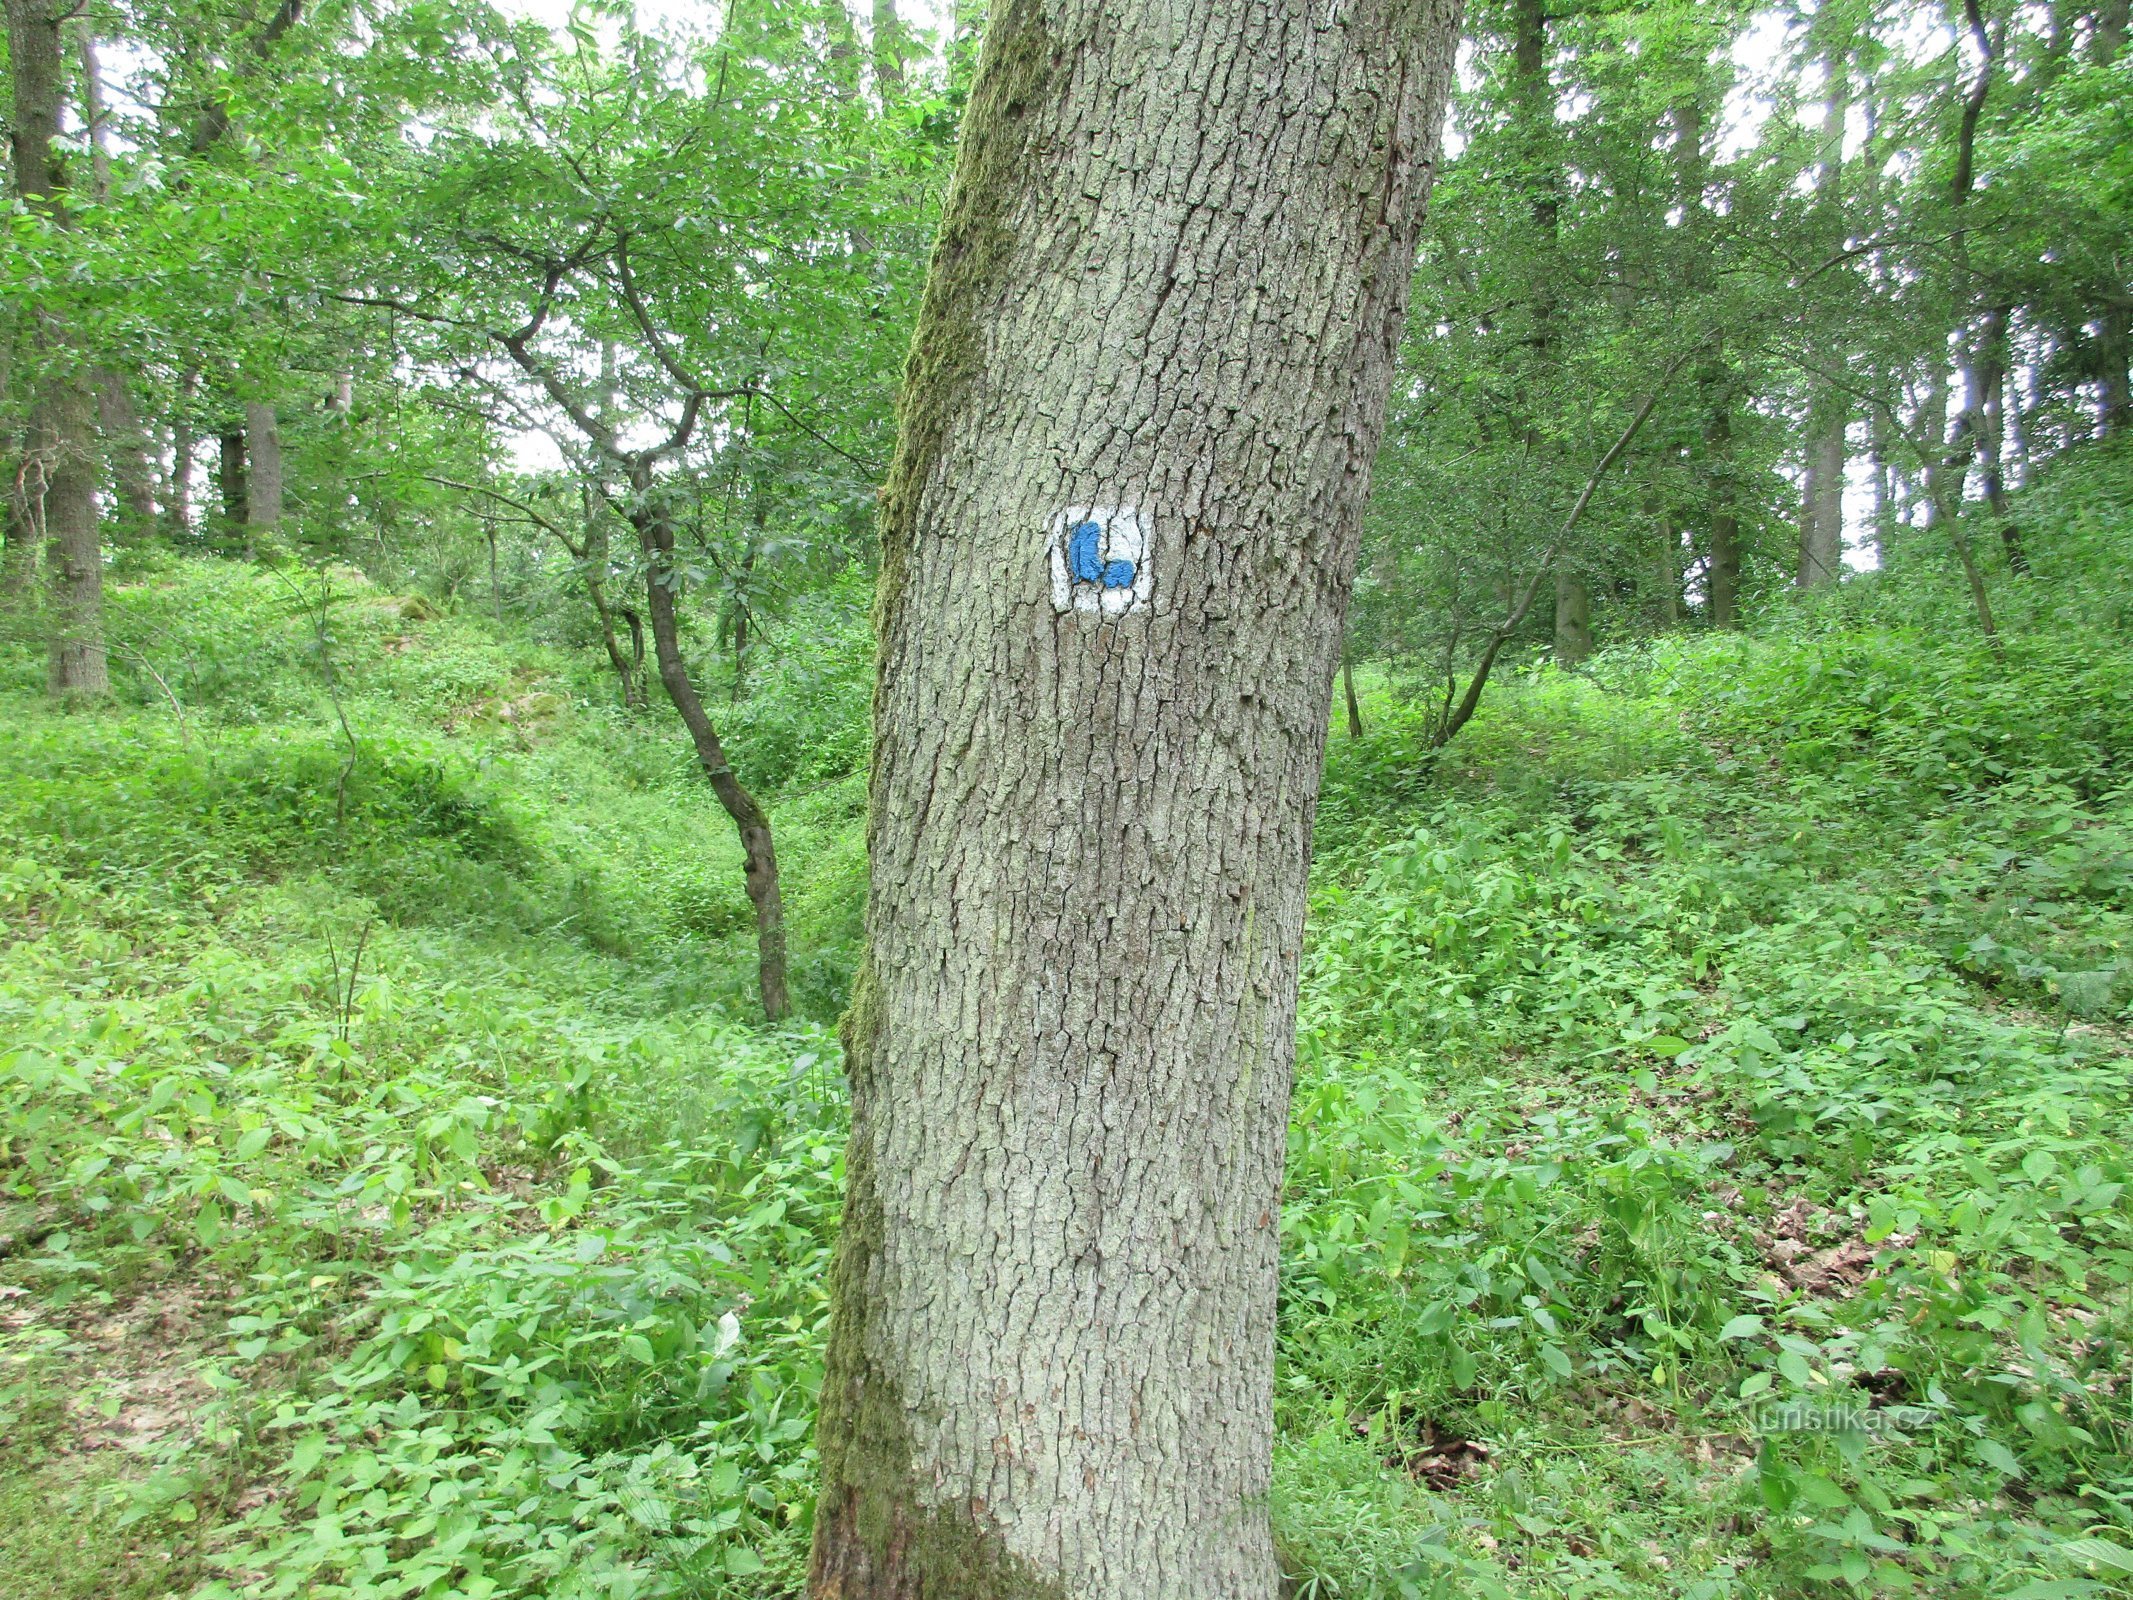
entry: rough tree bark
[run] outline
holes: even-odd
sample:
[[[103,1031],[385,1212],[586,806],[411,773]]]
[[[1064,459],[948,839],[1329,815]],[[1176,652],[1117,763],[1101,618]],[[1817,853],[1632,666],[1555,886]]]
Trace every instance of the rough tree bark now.
[[[1803,589],[1837,583],[1842,575],[1843,532],[1842,501],[1846,468],[1845,432],[1846,416],[1842,403],[1828,395],[1817,396],[1808,427],[1807,452],[1803,482],[1801,536],[1795,584]]]
[[[88,373],[58,319],[44,308],[33,308],[39,370],[31,395],[20,492],[30,527],[44,542],[48,592],[48,687],[56,697],[100,696],[108,692],[108,672],[102,625],[102,558],[97,521],[94,405]],[[61,134],[63,30],[76,12],[65,0],[5,0],[12,84],[11,155],[16,197],[63,228],[67,224],[66,174],[52,146]]]
[[[279,527],[284,513],[283,455],[276,410],[269,402],[247,401],[244,406],[244,446],[249,469],[244,521],[249,528],[270,531]]]
[[[1090,1600],[1272,1600],[1278,1579],[1267,1522],[1278,1211],[1310,829],[1342,624],[1455,41],[1458,0],[1341,0],[1307,7],[1228,0],[1005,0],[994,9],[903,387],[898,450],[884,490],[867,950],[844,1031],[854,1113],[818,1434],[824,1471],[810,1585],[818,1600],[1044,1596]]]
[[[218,450],[216,476],[224,539],[233,545],[242,540],[244,530],[250,522],[248,482],[244,431],[240,428],[226,425],[218,431]]]

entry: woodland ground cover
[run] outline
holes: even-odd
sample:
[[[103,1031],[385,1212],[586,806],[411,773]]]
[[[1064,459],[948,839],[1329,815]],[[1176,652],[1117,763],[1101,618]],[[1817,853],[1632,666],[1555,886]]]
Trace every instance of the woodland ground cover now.
[[[1365,737],[1334,741],[1322,810],[1286,1208],[1276,1522],[1300,1595],[2104,1595],[2133,1581],[2133,1223],[2125,1136],[2133,1106],[2133,662],[2127,651],[2125,473],[2102,459],[2075,461],[2024,506],[2035,577],[2003,588],[2005,659],[1970,632],[1953,579],[1919,561],[1792,607],[1759,632],[1618,646],[1583,673],[1520,676],[1446,752],[1425,748],[1429,710],[1406,684],[1365,670]],[[0,763],[0,1360],[0,1594],[785,1595],[797,1589],[815,1475],[809,1436],[841,1168],[842,1090],[831,1027],[857,942],[866,678],[863,583],[830,592],[732,725],[782,829],[803,1022],[745,1025],[752,944],[731,834],[664,722],[612,714],[582,658],[342,572],[140,556],[113,581],[118,706],[47,710],[30,649],[9,646]]]

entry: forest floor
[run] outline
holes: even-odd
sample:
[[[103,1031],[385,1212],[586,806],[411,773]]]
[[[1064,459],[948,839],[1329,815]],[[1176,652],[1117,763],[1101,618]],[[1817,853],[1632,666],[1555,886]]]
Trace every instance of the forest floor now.
[[[2076,592],[2125,567],[2123,521],[2097,557],[2040,516],[2031,600],[2010,599],[2006,661],[1960,629],[1947,583],[1870,577],[1754,636],[1653,642],[1507,683],[1450,753],[1427,755],[1419,707],[1373,679],[1362,740],[1334,738],[1321,817],[1286,1207],[1275,1525],[1299,1596],[1760,1596],[1896,1592],[2038,1600],[2133,1592],[2133,1028],[2133,597]],[[0,1596],[792,1596],[804,1564],[825,1266],[841,1177],[842,1093],[829,1029],[858,930],[865,650],[856,606],[840,624],[847,666],[757,687],[734,743],[771,754],[807,1022],[751,1025],[738,853],[664,723],[624,720],[562,649],[362,583],[183,560],[117,574],[114,627],[155,668],[105,712],[47,710],[26,647],[0,669],[0,1454]]]

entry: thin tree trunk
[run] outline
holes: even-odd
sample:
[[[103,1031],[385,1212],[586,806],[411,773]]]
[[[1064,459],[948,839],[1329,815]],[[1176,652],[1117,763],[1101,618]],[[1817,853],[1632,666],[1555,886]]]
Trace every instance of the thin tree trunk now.
[[[1344,649],[1341,661],[1341,675],[1346,714],[1347,732],[1351,739],[1362,739],[1365,730],[1354,680],[1352,661]]]
[[[1678,627],[1681,617],[1681,578],[1679,560],[1679,537],[1664,496],[1655,494],[1647,501],[1656,537],[1656,578],[1659,601],[1659,622],[1668,630]]]
[[[966,95],[975,73],[988,9],[987,0],[952,0],[950,11],[950,36],[947,53],[950,93],[955,96]]]
[[[232,546],[239,544],[250,521],[248,484],[244,433],[241,428],[225,426],[218,433],[217,484],[221,507],[224,542]]]
[[[1876,569],[1884,571],[1889,567],[1892,550],[1892,527],[1895,516],[1895,487],[1889,449],[1888,420],[1877,408],[1870,418],[1870,455],[1872,478],[1872,538]]]
[[[20,604],[34,593],[38,567],[36,527],[25,494],[28,463],[26,452],[7,462],[7,478],[0,504],[0,538],[4,538],[4,546],[0,546],[0,597],[12,604]]]
[[[97,523],[94,405],[89,376],[58,317],[43,306],[29,310],[41,354],[41,371],[31,395],[21,483],[22,505],[32,532],[44,541],[48,601],[48,687],[56,697],[97,697],[109,692],[102,615],[102,556]],[[45,212],[60,227],[68,226],[67,179],[52,146],[61,134],[63,29],[75,12],[68,0],[5,0],[12,92],[11,153],[16,197],[32,210]]]
[[[1917,425],[1933,445],[1930,458],[1922,468],[1928,526],[1938,526],[1947,506],[1959,503],[1962,492],[1962,475],[1959,463],[1967,459],[1967,452],[1951,452],[1947,447],[1949,384],[1944,353],[1934,353]],[[1951,492],[1948,478],[1952,469],[1957,474]],[[1953,469],[1951,459],[1958,463]]]
[[[118,511],[113,534],[126,543],[147,538],[156,528],[153,460],[126,376],[111,367],[99,367],[92,375],[98,420]],[[95,36],[84,28],[78,38],[82,77],[84,118],[90,138],[92,193],[99,202],[109,201],[112,181],[110,121]]]
[[[245,522],[250,529],[271,531],[278,528],[284,516],[283,452],[275,408],[268,402],[247,401],[244,406],[244,441],[249,472]]]
[[[735,775],[681,655],[675,606],[672,527],[655,502],[656,490],[647,466],[633,480],[636,526],[652,568],[648,576],[647,593],[655,659],[663,685],[683,721],[711,788],[737,829],[744,852],[744,885],[757,915],[759,993],[767,1020],[780,1021],[789,1014],[786,947],[780,876],[770,822],[765,811]]]
[[[904,69],[905,37],[894,0],[872,0],[872,45],[877,92],[885,105],[902,97],[904,90]]]
[[[1802,482],[1801,536],[1795,583],[1803,589],[1838,583],[1843,567],[1843,496],[1846,473],[1846,433],[1851,409],[1844,395],[1830,385],[1811,383]],[[1842,215],[1843,139],[1849,100],[1844,48],[1838,40],[1826,42],[1825,65],[1828,74],[1817,179],[1816,220],[1825,245],[1832,248],[1841,242],[1844,232]]]
[[[2009,361],[2008,328],[2011,307],[1994,303],[1985,313],[1967,376],[1968,386],[1965,410],[1966,427],[1975,449],[1981,485],[1990,512],[1999,529],[2003,550],[2012,573],[2027,576],[2030,568],[2020,529],[2010,512],[2004,477],[2003,459],[2005,434],[2004,398]]]
[[[1589,591],[1585,582],[1558,565],[1554,574],[1554,597],[1553,658],[1559,667],[1574,668],[1589,658],[1593,649]]]
[[[2104,306],[2098,314],[2101,397],[2100,427],[2108,437],[2133,429],[2133,377],[2129,377],[2129,367],[2133,367],[2133,307],[2120,302]],[[2117,61],[2126,47],[2129,34],[2129,0],[2105,0],[2097,8],[2091,44],[2092,60],[2100,65]]]
[[[2113,306],[2105,308],[2099,317],[2101,332],[2098,344],[2099,376],[2101,395],[2099,425],[2105,436],[2115,436],[2133,429],[2133,377],[2129,377],[2129,368],[2133,368],[2133,309]]]
[[[1705,444],[1710,476],[1709,545],[1706,581],[1708,618],[1714,628],[1732,628],[1738,626],[1738,597],[1741,572],[1741,556],[1734,465],[1731,399],[1721,381],[1706,384]]]
[[[192,409],[196,399],[199,375],[197,367],[188,367],[179,376],[172,422],[172,453],[169,491],[166,504],[166,535],[175,542],[183,542],[192,532],[196,432]]]
[[[625,712],[644,710],[646,698],[642,674],[644,655],[641,625],[634,611],[623,611],[632,635],[632,655],[624,656],[615,629],[615,614],[606,592],[610,571],[610,550],[607,521],[601,516],[599,502],[590,484],[581,484],[581,504],[585,530],[583,546],[572,548],[572,555],[579,560],[587,592],[593,605],[606,652],[620,684]]]
[[[1841,578],[1843,542],[1842,498],[1846,471],[1845,410],[1839,397],[1825,393],[1816,399],[1823,413],[1810,422],[1803,500],[1802,533],[1796,583],[1800,588],[1813,588],[1835,583]]]
[[[1221,0],[1001,0],[986,42],[905,379],[897,454],[881,498],[883,561],[866,950],[845,1031],[854,1115],[818,1428],[823,1473],[810,1582],[816,1600],[1045,1596],[1057,1600],[1272,1600],[1279,1582],[1268,1524],[1278,1225],[1308,847],[1342,623],[1456,37],[1456,0],[1358,0],[1329,11]],[[1102,240],[1100,272],[1061,240]]]

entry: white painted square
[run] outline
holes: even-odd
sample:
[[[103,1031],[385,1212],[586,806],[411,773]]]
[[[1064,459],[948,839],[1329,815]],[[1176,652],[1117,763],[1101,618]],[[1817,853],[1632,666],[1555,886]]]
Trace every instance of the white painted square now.
[[[1056,610],[1063,614],[1071,609],[1115,617],[1148,604],[1153,588],[1150,532],[1136,507],[1069,506],[1053,518],[1049,532],[1049,553],[1052,596]]]

